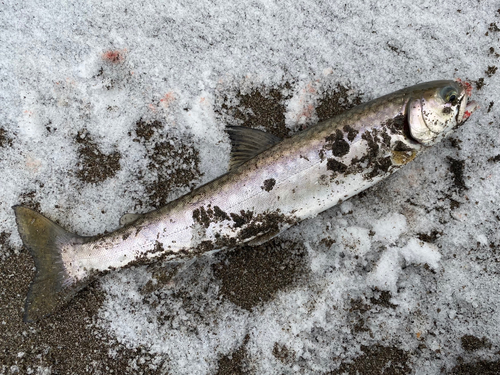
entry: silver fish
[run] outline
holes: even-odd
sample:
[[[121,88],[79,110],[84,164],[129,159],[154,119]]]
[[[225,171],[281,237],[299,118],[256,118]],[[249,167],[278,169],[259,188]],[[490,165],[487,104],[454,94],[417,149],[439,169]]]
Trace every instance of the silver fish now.
[[[258,130],[231,126],[227,129],[232,145],[230,168],[229,172],[156,210],[142,215],[128,214],[121,219],[123,227],[111,233],[92,237],[82,237],[68,232],[40,214],[26,207],[14,206],[19,232],[25,246],[30,250],[36,265],[36,275],[30,287],[25,307],[24,321],[32,321],[44,317],[69,301],[73,295],[99,274],[135,264],[143,264],[161,259],[173,259],[193,256],[212,250],[234,247],[245,243],[251,245],[263,243],[294,224],[311,217],[351,197],[387,177],[412,160],[425,149],[440,141],[466,120],[477,107],[476,102],[468,102],[472,86],[464,82],[443,80],[419,84],[395,92],[361,105],[283,140]]]

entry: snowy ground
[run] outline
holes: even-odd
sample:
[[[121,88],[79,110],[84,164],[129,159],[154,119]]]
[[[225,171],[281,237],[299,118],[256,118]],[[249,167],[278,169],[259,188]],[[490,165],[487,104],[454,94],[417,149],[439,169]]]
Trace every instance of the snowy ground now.
[[[0,6],[0,236],[0,373],[118,373],[201,374],[260,373],[377,374],[495,373],[500,367],[500,171],[499,108],[500,9],[497,1],[430,2],[371,0],[364,4],[330,1],[157,1],[88,2],[75,6],[69,2],[28,0],[23,2],[5,1]],[[459,78],[473,82],[475,99],[482,107],[459,131],[389,179],[345,203],[297,226],[265,246],[218,253],[183,263],[159,264],[112,273],[80,294],[64,311],[34,325],[21,323],[23,303],[34,270],[31,259],[21,245],[11,205],[28,204],[77,234],[91,235],[116,229],[122,213],[149,211],[226,172],[230,145],[224,127],[234,123],[257,127],[285,136],[355,104],[425,80]]]

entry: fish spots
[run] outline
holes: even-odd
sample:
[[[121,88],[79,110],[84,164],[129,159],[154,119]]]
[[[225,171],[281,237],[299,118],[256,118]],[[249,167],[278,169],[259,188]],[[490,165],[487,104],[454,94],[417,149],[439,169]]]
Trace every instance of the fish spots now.
[[[450,107],[444,107],[442,111],[443,114],[450,114],[452,112],[452,108]]]
[[[229,219],[228,215],[217,206],[214,206],[214,217],[218,220],[220,221],[225,220],[229,220]]]
[[[282,213],[278,210],[267,212],[253,216],[240,231],[238,235],[238,238],[243,241],[252,238],[263,236],[270,238],[280,232],[284,226],[290,226],[295,224],[299,221],[292,216],[286,215]]]
[[[346,172],[348,168],[347,165],[344,164],[332,158],[329,158],[327,161],[327,170],[337,173],[344,173]]]
[[[263,186],[261,186],[261,189],[266,190],[264,191],[270,192],[274,187],[276,183],[276,180],[272,178],[271,179],[267,179],[263,182]]]
[[[78,132],[75,138],[75,141],[78,145],[79,160],[77,164],[78,169],[76,173],[77,178],[86,183],[96,184],[105,181],[106,179],[114,177],[121,168],[120,164],[121,156],[119,152],[117,151],[107,154],[103,153],[87,131],[82,130]]]

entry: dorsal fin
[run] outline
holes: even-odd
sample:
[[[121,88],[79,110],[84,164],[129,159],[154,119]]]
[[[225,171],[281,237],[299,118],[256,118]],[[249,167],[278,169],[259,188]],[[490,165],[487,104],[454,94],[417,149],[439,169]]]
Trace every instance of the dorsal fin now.
[[[231,144],[231,151],[229,169],[231,170],[241,165],[248,160],[252,158],[281,141],[281,138],[257,129],[237,126],[228,126],[226,130],[230,138]]]

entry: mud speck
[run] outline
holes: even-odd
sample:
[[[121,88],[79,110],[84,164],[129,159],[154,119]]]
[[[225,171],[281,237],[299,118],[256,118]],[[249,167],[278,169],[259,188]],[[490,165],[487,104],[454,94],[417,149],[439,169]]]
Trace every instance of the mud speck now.
[[[218,362],[218,370],[215,375],[242,375],[246,373],[244,366],[245,359],[248,357],[245,346],[246,346],[250,337],[247,333],[241,346],[231,354],[221,357]]]
[[[262,189],[268,192],[270,192],[274,187],[276,183],[276,180],[272,178],[270,179],[268,179],[263,182],[263,186],[261,186]]]
[[[120,153],[116,151],[109,154],[104,154],[87,131],[82,130],[75,136],[75,141],[78,145],[78,151],[79,159],[77,166],[76,176],[83,182],[95,184],[102,182],[107,179],[115,176],[120,169],[120,161],[121,157]]]
[[[68,305],[53,315],[38,322],[26,324],[22,320],[24,304],[29,285],[34,275],[34,261],[25,249],[18,254],[7,255],[0,263],[0,287],[0,314],[4,323],[0,331],[0,373],[9,373],[8,369],[17,368],[20,374],[35,373],[38,366],[52,369],[50,373],[59,374],[117,373],[122,374],[133,373],[128,362],[137,357],[136,353],[122,346],[93,324],[93,320],[104,299],[104,293],[93,284],[76,295]]]
[[[488,159],[489,162],[500,162],[500,154],[498,155],[497,155]]]
[[[496,72],[497,71],[497,67],[495,66],[488,66],[488,69],[484,72],[486,73],[488,77],[492,77]]]
[[[316,111],[319,121],[327,120],[357,105],[361,104],[362,100],[362,93],[358,93],[353,96],[350,92],[352,89],[348,87],[338,84],[334,90],[325,94],[316,108]]]
[[[305,273],[305,258],[308,252],[299,244],[278,239],[274,239],[262,245],[254,247],[244,246],[216,255],[221,259],[219,263],[213,266],[215,276],[221,281],[220,293],[233,303],[245,309],[250,310],[261,303],[265,303],[273,298],[279,291],[292,286]]]
[[[465,335],[461,337],[461,342],[462,346],[465,350],[470,352],[485,348],[490,349],[492,346],[491,342],[485,337],[479,338],[475,336],[471,335]]]
[[[141,199],[137,204],[157,208],[167,204],[171,199],[172,192],[179,189],[187,192],[195,187],[202,174],[199,169],[200,158],[198,150],[193,147],[190,137],[187,135],[177,136],[172,134],[168,130],[165,124],[157,120],[148,122],[140,119],[136,124],[135,130],[129,133],[129,136],[133,137],[133,141],[141,144],[145,147],[146,156],[149,162],[147,167],[151,175],[144,182],[146,186],[147,197],[145,201]],[[142,179],[142,174],[137,178]]]
[[[458,188],[459,191],[467,190],[464,179],[464,175],[463,173],[464,171],[465,161],[453,158],[448,156],[447,159],[449,163],[449,169],[452,175],[454,185]]]
[[[295,356],[294,352],[285,345],[281,345],[276,342],[275,343],[272,352],[273,356],[285,364],[287,363],[291,363]]]
[[[392,374],[396,375],[411,374],[412,370],[408,364],[410,358],[409,353],[401,349],[379,345],[367,346],[362,345],[361,350],[364,354],[358,357],[351,362],[347,363],[342,363],[338,369],[329,373],[331,375],[350,374],[348,375],[367,374]]]
[[[478,91],[481,90],[485,83],[484,80],[484,78],[480,77],[482,78],[479,78],[476,82],[475,80],[476,88]]]
[[[7,131],[2,127],[0,127],[0,147],[11,147],[12,145],[12,140],[9,136],[8,138]]]
[[[291,86],[286,82],[282,87],[269,89],[265,87],[261,87],[254,90],[248,94],[237,93],[235,98],[239,99],[239,104],[235,106],[230,103],[225,97],[218,114],[228,118],[228,122],[232,119],[237,121],[234,125],[244,126],[252,128],[263,127],[270,133],[282,138],[289,136],[289,130],[285,124],[285,115],[286,109],[284,101],[288,98],[283,95],[283,90]]]
[[[24,193],[22,193],[19,197],[19,201],[21,205],[26,206],[34,210],[39,212],[41,207],[38,199],[36,195],[36,191],[35,190],[31,190],[31,191]]]
[[[492,32],[496,32],[500,31],[500,29],[497,25],[496,23],[490,23],[488,30],[488,31]]]
[[[500,366],[500,360],[492,361],[481,360],[476,362],[460,364],[454,367],[450,373],[454,375],[469,375],[473,374],[490,375],[498,375]]]
[[[489,104],[487,111],[488,114],[491,110],[494,104],[494,103],[492,100]]]
[[[444,233],[441,231],[434,230],[428,233],[418,233],[417,236],[419,239],[420,240],[429,243],[434,243],[438,240],[437,239]]]
[[[387,308],[395,309],[397,306],[391,303],[390,300],[392,297],[391,293],[388,291],[378,291],[376,288],[375,292],[379,292],[379,296],[377,297],[371,297],[370,299],[370,303],[374,305],[378,305]]]

